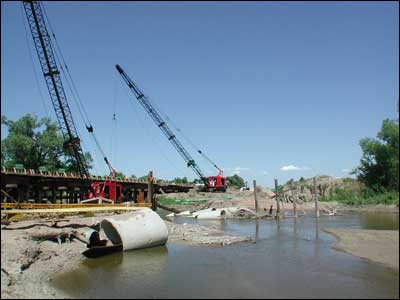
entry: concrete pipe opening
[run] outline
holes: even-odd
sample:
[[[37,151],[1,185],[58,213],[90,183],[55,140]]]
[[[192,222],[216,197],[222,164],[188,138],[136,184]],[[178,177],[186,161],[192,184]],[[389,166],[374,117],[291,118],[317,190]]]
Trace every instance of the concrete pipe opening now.
[[[129,250],[145,248],[163,245],[168,241],[168,229],[165,223],[158,214],[151,210],[146,208],[146,209],[107,218],[101,221],[101,226],[108,239],[115,245],[122,245],[124,251]]]
[[[102,228],[105,234],[110,241],[115,245],[120,245],[122,244],[122,240],[120,235],[118,231],[111,222],[106,219],[101,222],[101,224]]]

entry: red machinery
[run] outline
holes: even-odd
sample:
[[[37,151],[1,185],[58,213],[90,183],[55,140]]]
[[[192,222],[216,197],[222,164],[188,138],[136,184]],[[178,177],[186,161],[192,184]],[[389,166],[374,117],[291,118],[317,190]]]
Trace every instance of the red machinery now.
[[[114,201],[115,202],[121,202],[122,190],[122,185],[116,183],[110,180],[106,180],[108,181],[100,182],[95,182],[91,184],[91,187],[94,192],[90,191],[89,192],[88,198],[90,199],[99,197],[109,199]]]
[[[115,182],[114,181],[116,172],[114,168],[111,166],[106,157],[105,156],[105,160],[107,164],[110,169],[110,173],[111,175],[109,180],[105,180],[104,182],[93,182],[91,185],[91,189],[90,189],[88,197],[89,199],[94,198],[100,197],[113,200],[115,202],[121,202],[122,190],[122,185]]]
[[[218,175],[214,176],[210,176],[206,178],[208,183],[207,186],[211,189],[217,190],[226,191],[227,184],[226,182],[226,178],[222,176],[223,175],[219,173]]]

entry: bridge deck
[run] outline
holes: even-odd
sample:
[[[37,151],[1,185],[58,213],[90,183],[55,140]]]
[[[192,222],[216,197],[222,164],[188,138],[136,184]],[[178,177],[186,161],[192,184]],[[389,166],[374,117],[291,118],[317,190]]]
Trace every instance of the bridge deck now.
[[[24,169],[20,170],[15,168],[8,169],[1,167],[1,188],[2,202],[10,202],[10,200],[18,202],[28,202],[29,199],[32,202],[51,202],[55,203],[60,202],[76,203],[78,198],[82,200],[82,193],[87,191],[88,187],[79,175],[73,173],[61,172],[37,171],[29,169]],[[145,202],[147,192],[148,184],[146,180],[126,178],[117,178],[114,181],[122,185],[123,194],[128,196],[128,200],[138,200],[138,202]],[[189,184],[177,184],[170,182],[160,180],[156,180],[154,184],[154,189],[155,193],[187,192],[194,186]],[[92,175],[86,182],[93,183],[91,182],[110,180],[109,176],[96,176]]]

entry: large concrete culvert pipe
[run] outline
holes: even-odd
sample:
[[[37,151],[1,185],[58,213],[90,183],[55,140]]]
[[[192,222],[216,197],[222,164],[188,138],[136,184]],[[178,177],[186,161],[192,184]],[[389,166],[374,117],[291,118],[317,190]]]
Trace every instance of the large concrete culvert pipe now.
[[[168,229],[164,221],[160,217],[159,215],[150,209],[145,209],[113,217],[109,217],[101,221],[101,227],[107,237],[114,245],[118,245],[122,244],[124,251],[129,250],[145,248],[163,245],[168,241]]]

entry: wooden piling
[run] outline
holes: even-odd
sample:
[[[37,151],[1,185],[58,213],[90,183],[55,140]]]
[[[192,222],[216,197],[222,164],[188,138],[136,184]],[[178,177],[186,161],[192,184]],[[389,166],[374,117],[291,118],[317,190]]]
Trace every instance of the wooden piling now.
[[[144,191],[143,191],[140,189],[138,189],[137,194],[137,203],[145,203],[145,198]]]
[[[152,210],[154,211],[158,210],[157,209],[156,197],[153,196],[154,186],[154,180],[153,173],[154,172],[150,171],[147,178],[148,182],[148,189],[147,198],[147,202],[151,203]]]
[[[319,212],[318,203],[317,190],[316,179],[314,176],[313,181],[313,190],[314,194],[315,210],[316,216],[318,219],[320,215]]]
[[[279,200],[280,196],[279,198],[278,184],[278,180],[276,179],[274,179],[275,185],[275,195],[277,207],[276,212],[276,218],[279,218],[280,216],[280,205]]]
[[[255,209],[257,215],[258,212],[258,202],[257,193],[257,189],[256,180],[253,180],[254,193],[255,205]]]

